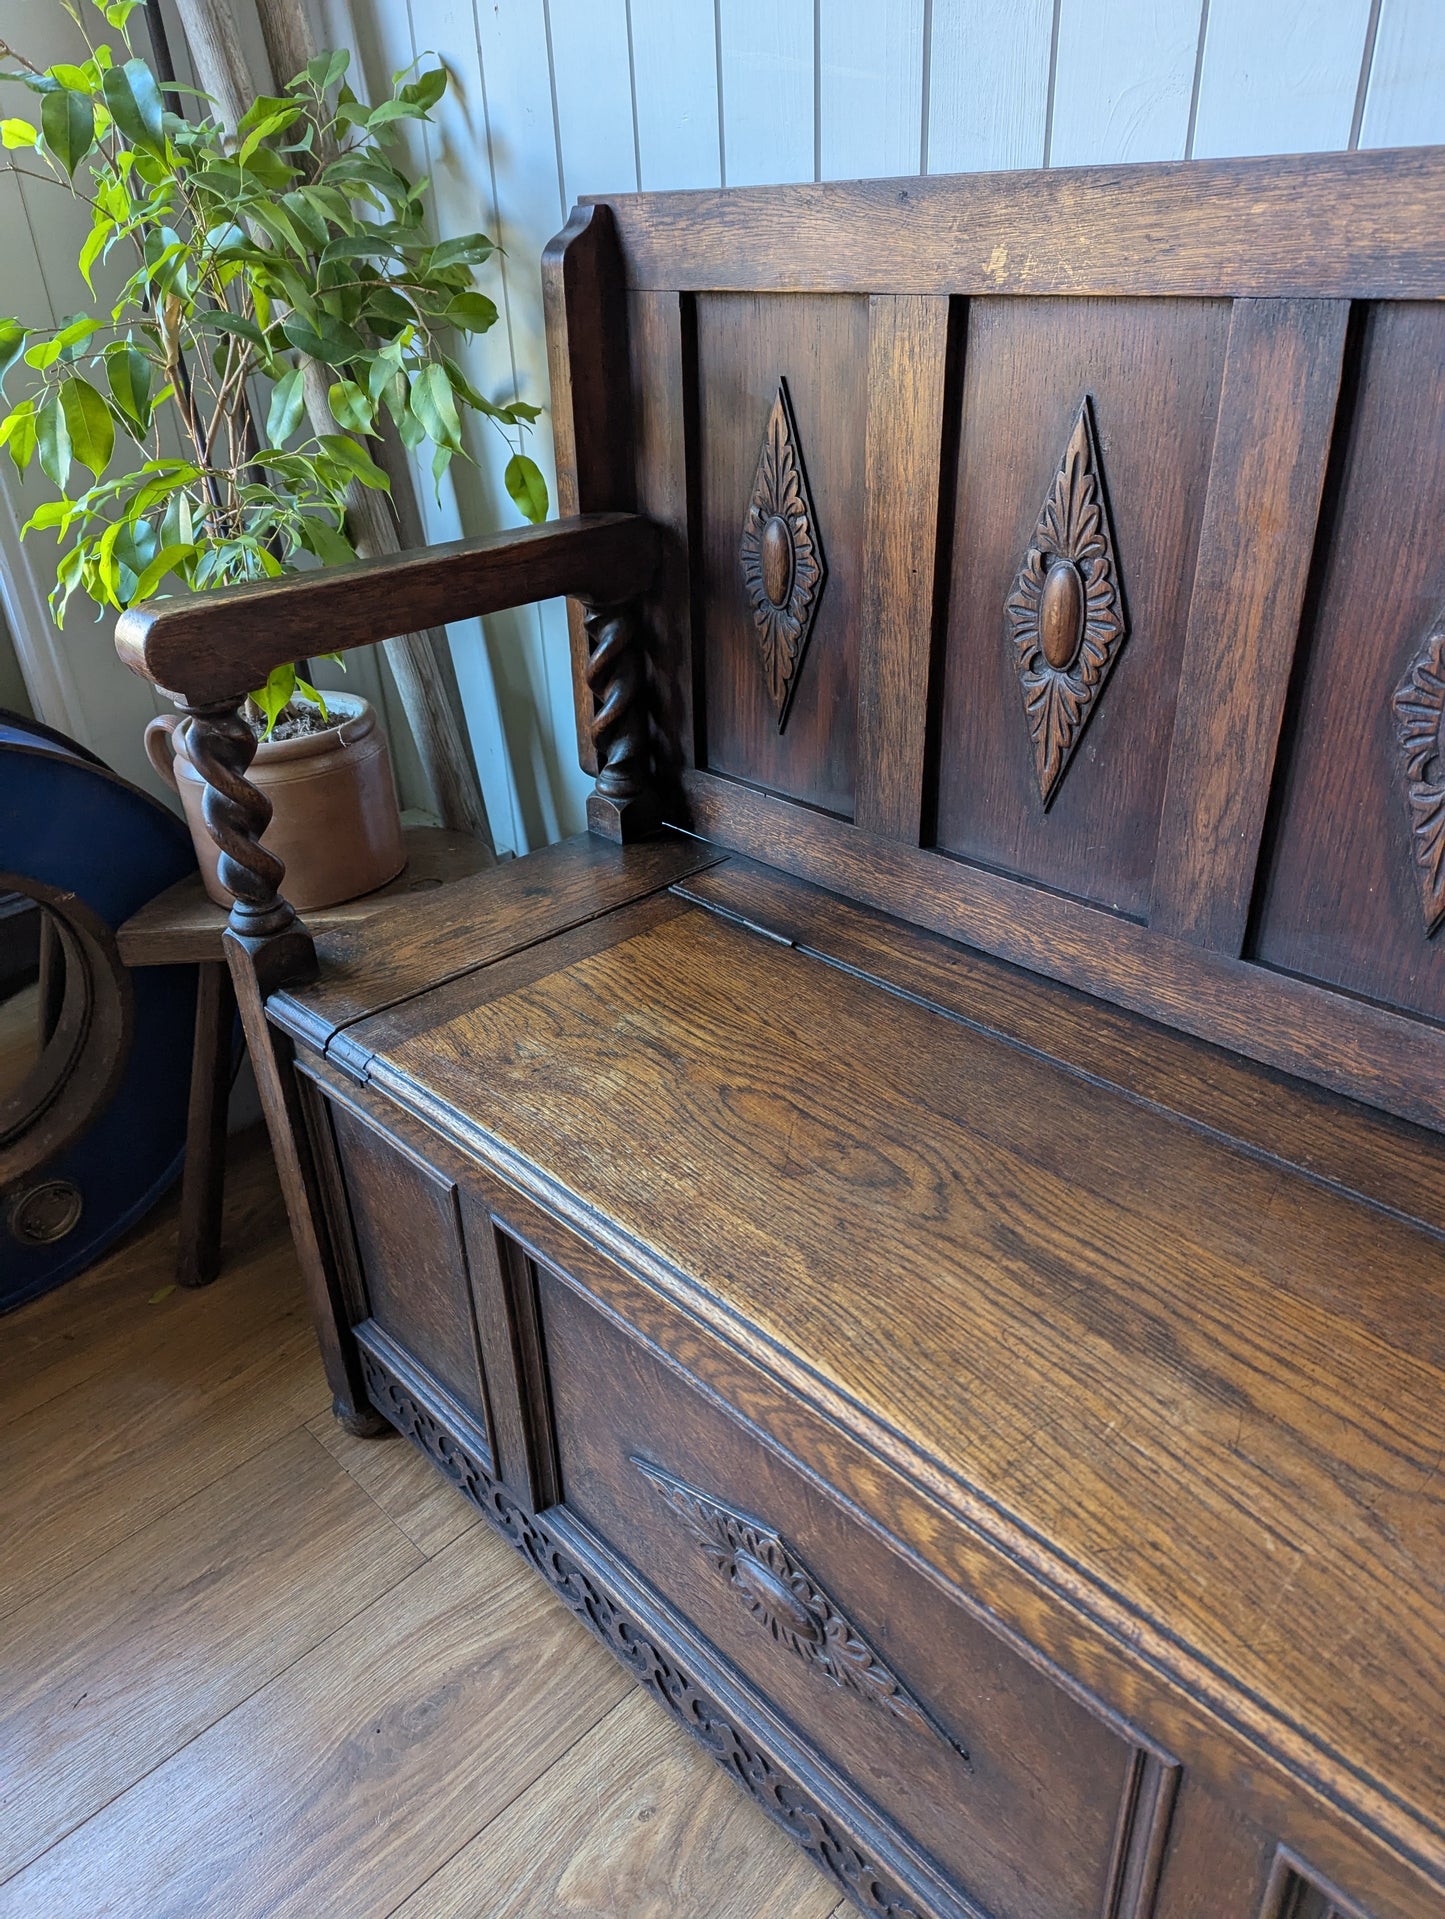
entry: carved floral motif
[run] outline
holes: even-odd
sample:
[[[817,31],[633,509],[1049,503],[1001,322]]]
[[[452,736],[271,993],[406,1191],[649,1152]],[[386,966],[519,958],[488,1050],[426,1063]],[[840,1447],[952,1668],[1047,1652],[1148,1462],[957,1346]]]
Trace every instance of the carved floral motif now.
[[[633,1464],[681,1516],[708,1560],[750,1613],[789,1651],[842,1688],[867,1699],[914,1730],[939,1738],[967,1762],[969,1754],[936,1724],[775,1531],[731,1509],[644,1460],[634,1457]]]
[[[786,383],[781,379],[769,418],[742,535],[740,559],[769,694],[777,714],[779,733],[784,729],[826,577],[826,567]]]
[[[364,1346],[360,1349],[368,1393],[378,1410],[420,1448],[549,1583],[578,1618],[622,1660],[636,1679],[706,1747],[713,1757],[872,1919],[926,1919],[925,1913],[834,1824],[827,1813],[700,1689],[687,1672],[647,1636],[635,1619],[594,1582],[549,1533],[544,1522],[518,1505],[390,1367]]]
[[[1445,921],[1445,620],[1444,616],[1430,632],[1393,696],[1393,707],[1427,938]]]
[[[1085,396],[1027,551],[1006,603],[1006,613],[1031,736],[1040,791],[1045,807],[1051,801],[1127,635],[1116,557],[1090,400]]]

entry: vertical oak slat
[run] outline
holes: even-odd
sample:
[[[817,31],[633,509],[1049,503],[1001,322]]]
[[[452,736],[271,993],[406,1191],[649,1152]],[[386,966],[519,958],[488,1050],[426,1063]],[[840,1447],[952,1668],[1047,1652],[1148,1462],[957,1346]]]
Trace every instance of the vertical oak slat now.
[[[657,581],[644,606],[658,658],[653,690],[664,709],[657,714],[670,748],[679,752],[684,765],[696,764],[695,708],[686,426],[696,397],[690,388],[684,295],[648,291],[628,296],[628,316],[637,510],[664,531],[663,556]]]
[[[580,206],[543,254],[542,271],[559,513],[565,516],[591,511],[632,510],[634,493],[626,331],[627,315],[620,248],[610,207]],[[585,677],[589,648],[581,604],[569,600],[568,613],[579,759],[583,771],[598,772],[597,750],[587,725],[593,708]]]
[[[857,730],[856,823],[868,831],[916,845],[920,840],[932,646],[950,302],[946,296],[879,296],[870,298],[866,456],[866,509]]]
[[[1241,952],[1287,690],[1301,619],[1339,390],[1349,306],[1345,300],[1246,300],[1233,307],[1215,440],[1188,622],[1149,918],[1150,927],[1229,956]]]

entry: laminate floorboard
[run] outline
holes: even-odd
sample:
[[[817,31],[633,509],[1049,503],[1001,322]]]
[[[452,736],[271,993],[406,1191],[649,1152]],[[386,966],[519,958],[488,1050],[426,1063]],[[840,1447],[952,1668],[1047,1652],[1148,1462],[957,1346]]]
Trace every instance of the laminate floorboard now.
[[[175,1199],[80,1280],[0,1321],[0,1919],[523,1919],[845,1919],[833,1888],[627,1676],[447,1483],[401,1440],[355,1441],[332,1421],[264,1141],[234,1141],[222,1279],[198,1293],[174,1289]]]
[[[758,1824],[758,1814],[714,1763],[678,1732],[657,1703],[634,1689],[580,1742],[410,1898],[394,1919],[600,1919],[625,1912],[627,1919],[733,1919],[832,1919],[837,1892],[781,1834]]]

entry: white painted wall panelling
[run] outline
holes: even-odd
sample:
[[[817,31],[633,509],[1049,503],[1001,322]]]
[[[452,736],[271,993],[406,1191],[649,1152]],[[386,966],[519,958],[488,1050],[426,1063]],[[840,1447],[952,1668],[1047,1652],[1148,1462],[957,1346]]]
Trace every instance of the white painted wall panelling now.
[[[924,0],[820,0],[818,23],[819,172],[822,179],[888,176],[920,171],[926,9]]]
[[[1177,159],[1185,156],[1203,10],[1199,0],[1060,0],[1048,164],[1062,165]]]
[[[1034,167],[1044,161],[1055,13],[1054,0],[933,0],[928,72],[926,169],[931,173]]]
[[[717,16],[714,0],[630,0],[637,141],[641,183],[643,190],[717,187],[721,179],[721,149],[717,51]]]
[[[724,183],[729,186],[804,181],[817,178],[816,129],[816,54],[813,0],[718,0],[718,30],[721,55]]]
[[[1445,0],[1381,0],[1373,57],[1365,98],[1359,145],[1369,147],[1445,142]]]
[[[1371,15],[1371,0],[1273,0],[1264,8],[1255,0],[1211,0],[1203,49],[1192,152],[1195,157],[1298,152],[1345,148],[1350,142]]]

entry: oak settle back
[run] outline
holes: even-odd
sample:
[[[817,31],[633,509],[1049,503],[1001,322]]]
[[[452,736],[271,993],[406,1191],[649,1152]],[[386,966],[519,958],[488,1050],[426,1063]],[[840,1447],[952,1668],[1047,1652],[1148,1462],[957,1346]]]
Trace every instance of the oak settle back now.
[[[666,565],[648,606],[666,818],[725,845],[1182,1029],[1426,1124],[1445,1126],[1445,536],[1445,149],[630,197],[583,208],[547,253],[546,272],[562,512],[637,510],[667,529]],[[588,644],[574,606],[574,659]]]

